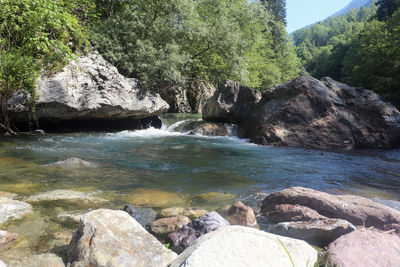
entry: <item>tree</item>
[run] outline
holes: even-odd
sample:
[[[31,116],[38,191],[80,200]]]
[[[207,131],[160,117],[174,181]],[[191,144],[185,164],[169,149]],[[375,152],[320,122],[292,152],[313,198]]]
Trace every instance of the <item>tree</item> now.
[[[380,0],[375,4],[378,6],[378,10],[377,11],[376,16],[380,21],[385,20],[392,17],[393,13],[400,7],[400,1],[398,0]]]
[[[275,21],[277,21],[282,22],[286,27],[287,22],[286,21],[286,0],[263,0],[261,1],[268,10],[272,11]]]

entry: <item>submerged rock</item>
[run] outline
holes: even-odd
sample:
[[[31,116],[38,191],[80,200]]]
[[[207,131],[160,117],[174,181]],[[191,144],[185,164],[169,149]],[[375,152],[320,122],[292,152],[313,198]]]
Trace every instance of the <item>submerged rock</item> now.
[[[279,223],[279,224],[268,227],[268,232],[275,234],[303,240],[312,245],[320,247],[325,247],[338,238],[355,230],[356,228],[350,223],[344,220],[338,219],[323,219],[319,220],[305,221],[287,222]]]
[[[194,201],[210,203],[208,202],[218,202],[222,201],[231,200],[235,198],[235,196],[234,195],[229,193],[213,192],[207,192],[209,193],[204,193],[195,195],[193,198]]]
[[[194,209],[187,209],[180,207],[171,207],[173,208],[168,208],[161,210],[160,215],[163,217],[174,217],[182,215],[188,217],[193,220],[200,217],[210,212],[206,210]]]
[[[96,163],[85,161],[81,159],[77,158],[71,158],[53,163],[46,165],[47,166],[54,167],[73,168],[95,168],[99,166]]]
[[[399,266],[400,260],[400,237],[393,234],[385,233],[375,230],[361,229],[341,237],[328,246],[329,255],[329,266],[352,267],[360,266],[367,267],[374,267],[378,266],[383,267]]]
[[[65,267],[65,265],[62,259],[56,255],[52,254],[41,254],[23,258],[24,259],[17,259],[13,261],[9,264],[9,266],[16,267],[39,267],[37,266],[44,267]]]
[[[149,224],[155,220],[157,215],[155,211],[153,209],[147,208],[139,208],[132,205],[125,205],[123,209],[126,212],[144,227]]]
[[[189,134],[193,135],[214,136],[227,136],[229,137],[238,135],[238,126],[234,124],[223,123],[219,122],[213,122],[197,121],[199,122],[194,122],[188,125],[187,124],[187,129],[190,129]]]
[[[188,217],[180,215],[180,216],[165,218],[159,219],[155,221],[150,224],[150,230],[154,233],[160,236],[166,235],[173,232],[177,231],[184,226],[190,223],[191,221]]]
[[[14,233],[10,233],[6,231],[1,231],[0,229],[0,249],[1,249],[15,241],[18,237],[18,234]]]
[[[288,267],[297,266],[312,267],[317,260],[318,254],[316,250],[303,241],[298,240],[285,237],[281,237],[248,227],[238,226],[230,226],[221,228],[211,233],[206,234],[198,239],[193,246],[187,249],[172,262],[171,267],[177,267],[182,266],[191,267],[214,266],[257,266]]]
[[[89,192],[91,193],[68,190],[54,190],[33,195],[27,198],[26,201],[31,202],[55,201],[75,201],[80,200],[78,201],[93,202],[106,202],[107,200],[97,197],[96,196],[97,193],[91,192]]]
[[[178,205],[182,204],[183,205],[187,203],[187,195],[179,193],[176,193],[165,191],[154,189],[141,188],[135,190],[128,196],[124,199],[129,203],[138,206],[145,206],[158,208],[167,207]]]
[[[195,220],[179,229],[177,232],[171,233],[167,236],[167,242],[171,244],[171,248],[178,252],[182,251],[193,244],[197,238],[207,233],[214,231],[221,227],[228,226],[231,224],[216,212],[211,212],[204,215]]]
[[[288,82],[274,87],[264,93],[259,105],[241,125],[242,137],[248,138],[255,143],[265,145],[275,145],[298,146],[317,148],[352,149],[357,148],[365,149],[369,148],[388,149],[400,146],[400,112],[390,104],[384,101],[374,92],[360,88],[355,88],[335,81],[329,78],[324,78],[320,81],[309,76],[302,76]],[[253,105],[253,101],[248,101],[249,105]],[[224,119],[231,118],[225,114]]]
[[[83,216],[79,227],[72,239],[68,252],[68,263],[70,267],[87,266],[107,266],[111,267],[128,266],[143,266],[166,267],[175,259],[176,254],[166,248],[154,237],[150,234],[126,212],[101,209],[90,212]]]
[[[203,110],[203,118],[205,121],[216,122],[239,123],[250,117],[256,106],[262,97],[259,91],[244,86],[237,82],[227,80],[220,84],[216,92],[207,102]]]
[[[94,51],[86,55],[72,61],[60,72],[50,77],[41,77],[38,82],[36,92],[38,96],[37,102],[36,113],[39,121],[60,120],[66,121],[71,120],[104,119],[114,120],[117,119],[132,118],[139,119],[153,117],[164,113],[169,109],[169,105],[158,95],[149,92],[142,88],[138,80],[127,78],[118,73],[117,68],[108,63],[98,52]],[[16,122],[25,122],[29,118],[27,105],[25,104],[26,100],[22,93],[17,93],[10,99],[8,103],[11,119]]]
[[[20,201],[3,198],[5,199],[0,199],[0,224],[2,224],[8,221],[8,220],[19,219],[21,218],[32,211],[32,207],[30,204]]]
[[[274,210],[276,205],[281,204],[301,205],[314,210],[320,214],[329,218],[334,218],[346,220],[356,226],[374,227],[380,229],[387,230],[388,227],[393,224],[400,224],[400,212],[391,208],[363,197],[351,195],[333,195],[311,189],[300,187],[294,187],[270,194],[262,203],[261,212],[266,214]]]

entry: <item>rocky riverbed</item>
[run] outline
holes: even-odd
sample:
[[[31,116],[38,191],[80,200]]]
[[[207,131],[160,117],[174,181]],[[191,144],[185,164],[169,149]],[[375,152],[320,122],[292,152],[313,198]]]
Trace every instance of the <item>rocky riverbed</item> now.
[[[177,202],[168,195],[157,194],[162,201],[154,199],[153,208],[158,201],[166,208],[156,209],[131,204],[117,209],[110,209],[106,199],[101,198],[95,193],[85,193],[69,190],[50,191],[22,198],[16,194],[0,192],[0,216],[2,220],[0,228],[0,256],[3,266],[183,266],[294,266],[313,266],[319,263],[343,266],[395,266],[400,260],[400,211],[362,197],[353,195],[334,195],[302,187],[293,187],[255,198],[247,206],[240,201],[221,207],[214,211],[167,206]],[[54,209],[61,202],[66,202],[72,205],[86,205],[94,210],[84,213],[59,213],[56,218],[43,217],[43,213],[36,207],[38,203],[46,203]]]

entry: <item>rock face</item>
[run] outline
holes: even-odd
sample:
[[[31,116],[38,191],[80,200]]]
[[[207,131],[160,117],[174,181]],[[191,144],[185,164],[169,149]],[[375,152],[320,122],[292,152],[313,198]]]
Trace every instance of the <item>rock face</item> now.
[[[356,228],[350,223],[344,220],[338,219],[320,219],[322,220],[305,221],[289,222],[285,222],[272,226],[268,227],[268,232],[280,235],[298,239],[303,240],[312,245],[320,247],[325,247],[338,238],[355,230]]]
[[[393,234],[383,233],[376,230],[372,230],[362,229],[343,236],[338,239],[329,246],[330,258],[329,266],[352,267],[358,266],[369,267],[379,266],[384,267],[399,266],[400,260],[400,237]]]
[[[386,206],[363,197],[350,195],[332,195],[322,192],[306,188],[298,187],[294,187],[270,194],[262,203],[261,212],[268,215],[270,212],[276,210],[275,205],[285,204],[298,205],[310,208],[323,216],[330,218],[336,218],[345,220],[357,226],[374,227],[379,229],[388,230],[392,229],[392,225],[400,224],[400,211],[395,210]]]
[[[216,122],[239,123],[251,116],[262,96],[259,91],[243,86],[239,83],[233,81],[225,80],[218,88],[215,94],[207,102],[203,110],[203,118],[205,121]]]
[[[125,205],[123,209],[126,212],[144,227],[154,221],[157,215],[155,211],[153,209],[147,208],[139,208],[132,205]]]
[[[194,81],[184,88],[182,87],[174,87],[164,90],[160,92],[161,96],[170,106],[169,112],[176,113],[201,113],[208,99],[212,97],[216,91],[215,87],[210,84],[203,82],[196,82]]]
[[[32,206],[29,204],[24,202],[3,198],[2,200],[0,197],[0,224],[2,224],[8,221],[9,220],[22,218],[23,216],[31,212],[32,212]]]
[[[166,112],[170,106],[157,95],[152,94],[142,89],[139,83],[136,79],[129,79],[119,74],[116,68],[109,63],[97,52],[91,52],[88,55],[81,57],[67,65],[62,71],[51,77],[43,77],[39,79],[37,89],[38,100],[37,101],[36,113],[39,120],[61,120],[65,121],[72,120],[109,119],[112,120],[130,118],[139,119],[153,117]],[[25,122],[29,116],[27,116],[27,108],[25,104],[25,98],[22,94],[17,94],[8,102],[12,120],[18,122]]]
[[[238,225],[251,227],[258,228],[257,220],[256,219],[254,212],[252,208],[245,205],[240,201],[237,201],[228,209],[226,218],[232,226],[233,225]]]
[[[277,86],[265,92],[258,108],[253,110],[254,114],[245,118],[249,119],[241,123],[242,137],[251,139],[255,143],[265,145],[276,145],[299,146],[317,148],[350,149],[356,148],[360,149],[369,148],[389,149],[400,146],[400,112],[390,104],[385,102],[376,94],[371,91],[360,88],[351,87],[328,78],[324,78],[320,81],[309,76],[303,76]],[[230,119],[230,116],[224,114],[224,119]],[[253,105],[253,100],[247,102]],[[213,118],[205,115],[206,119]]]
[[[68,262],[70,267],[91,266],[107,266],[112,267],[127,266],[153,266],[157,267],[168,266],[176,256],[176,254],[167,249],[154,237],[150,234],[137,222],[127,213],[122,211],[103,210],[96,210],[86,214],[81,220],[81,224],[72,239],[68,252]]]
[[[62,259],[56,255],[52,254],[44,254],[40,255],[37,255],[29,257],[24,258],[19,260],[15,260],[14,262],[10,263],[10,266],[17,267],[39,267],[37,266],[44,267],[65,267],[65,265]]]
[[[47,166],[55,167],[70,168],[94,168],[98,166],[96,163],[85,161],[81,159],[77,158],[70,158],[62,161],[60,161],[46,165]]]
[[[14,233],[8,233],[10,232],[2,231],[0,229],[0,249],[10,244],[18,238],[18,234]]]
[[[177,231],[181,228],[190,223],[191,223],[191,221],[188,217],[179,215],[181,216],[179,216],[166,218],[159,219],[155,221],[150,224],[150,230],[154,233],[161,236],[164,235]]]
[[[194,245],[186,250],[175,259],[170,267],[177,267],[184,266],[189,267],[212,266],[230,266],[234,267],[245,266],[256,266],[287,267],[297,266],[312,267],[317,260],[317,251],[309,245],[303,241],[278,236],[247,227],[239,226],[231,226],[221,228],[216,231],[203,236],[196,241]],[[290,256],[293,260],[294,265],[291,263]],[[285,250],[285,246],[290,255]]]
[[[211,212],[194,220],[180,229],[176,232],[169,234],[167,240],[175,251],[180,252],[194,243],[197,238],[205,234],[216,230],[221,227],[230,226],[229,222],[227,221],[221,216],[216,212]]]

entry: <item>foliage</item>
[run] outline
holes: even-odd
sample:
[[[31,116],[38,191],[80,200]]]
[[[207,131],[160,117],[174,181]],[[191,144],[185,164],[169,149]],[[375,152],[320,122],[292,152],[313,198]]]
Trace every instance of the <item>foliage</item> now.
[[[125,3],[125,8],[97,26],[92,35],[92,42],[98,50],[127,76],[139,78],[143,84],[152,89],[159,91],[175,85],[182,85],[193,79],[204,80],[216,84],[225,79],[233,79],[252,86],[265,88],[296,76],[300,69],[300,63],[293,50],[293,46],[285,37],[286,33],[283,24],[274,20],[270,12],[263,7],[259,2],[250,3],[246,0],[223,0],[219,1],[209,0],[198,1],[188,0],[171,0],[167,1],[157,0],[133,0]],[[279,27],[279,31],[272,30]]]
[[[63,1],[41,0],[0,0],[0,95],[4,119],[6,124],[9,124],[7,117],[6,103],[9,96],[14,91],[21,90],[30,95],[33,100],[35,80],[41,70],[49,73],[61,69],[74,53],[87,46],[87,34],[80,24],[77,18],[73,14],[68,13]]]

